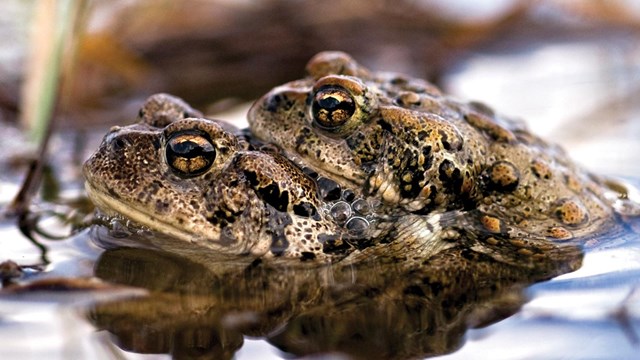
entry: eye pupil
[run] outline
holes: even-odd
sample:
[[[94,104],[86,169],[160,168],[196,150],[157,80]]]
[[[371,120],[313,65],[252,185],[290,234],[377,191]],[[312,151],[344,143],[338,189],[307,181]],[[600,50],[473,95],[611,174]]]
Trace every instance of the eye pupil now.
[[[311,109],[314,120],[319,127],[329,130],[334,130],[347,122],[353,115],[356,109],[356,105],[354,99],[348,91],[342,88],[334,86],[321,88],[315,93],[312,104]]]
[[[196,133],[175,133],[168,139],[166,149],[166,156],[167,162],[173,171],[180,175],[187,176],[195,176],[206,172],[212,165],[216,157],[216,152],[215,148],[209,139],[202,134]]]
[[[202,148],[202,147],[195,142],[188,140],[177,143],[172,143],[171,146],[172,151],[176,154],[182,156],[186,158],[195,158],[208,150]]]
[[[328,111],[330,111],[337,108],[340,103],[340,100],[330,95],[320,99],[318,102],[319,107]]]

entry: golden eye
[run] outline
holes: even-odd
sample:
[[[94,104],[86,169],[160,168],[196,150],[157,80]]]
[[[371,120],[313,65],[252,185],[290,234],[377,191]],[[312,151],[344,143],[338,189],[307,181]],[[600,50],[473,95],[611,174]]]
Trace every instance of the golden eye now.
[[[198,132],[189,131],[187,132],[178,132],[170,136],[167,142],[165,150],[167,163],[171,169],[179,175],[188,177],[200,175],[208,170],[212,165],[216,157],[216,151],[214,146],[208,137]]]
[[[313,96],[311,106],[311,111],[315,124],[323,129],[331,131],[336,129],[345,124],[354,114],[356,110],[356,102],[350,93],[345,89],[341,87],[333,85],[329,85],[318,89]]]
[[[378,109],[376,94],[360,79],[351,76],[329,75],[317,80],[307,98],[307,119],[312,126],[320,130],[327,136],[334,138],[345,138],[351,135],[359,126],[372,120]]]

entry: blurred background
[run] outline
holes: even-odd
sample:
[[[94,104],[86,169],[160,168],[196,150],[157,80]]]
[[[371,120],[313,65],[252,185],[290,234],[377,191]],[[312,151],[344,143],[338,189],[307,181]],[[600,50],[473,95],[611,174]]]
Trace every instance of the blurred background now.
[[[320,50],[344,50],[371,69],[401,72],[430,80],[459,98],[484,101],[506,115],[524,118],[536,132],[567,147],[579,160],[595,170],[627,175],[640,174],[638,162],[622,156],[639,151],[640,125],[636,100],[640,83],[640,3],[632,0],[586,1],[560,0],[428,1],[422,0],[314,1],[292,0],[196,0],[179,2],[160,0],[2,0],[0,10],[0,119],[36,133],[47,118],[54,118],[57,130],[131,123],[142,101],[153,92],[168,92],[179,96],[209,114],[222,114],[235,109],[241,120],[248,103],[274,86],[303,76],[305,62]]]

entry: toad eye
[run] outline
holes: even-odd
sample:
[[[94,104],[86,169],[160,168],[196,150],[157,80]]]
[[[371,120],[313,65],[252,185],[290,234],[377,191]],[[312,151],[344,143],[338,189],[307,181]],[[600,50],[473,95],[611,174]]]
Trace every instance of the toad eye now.
[[[178,132],[170,136],[166,144],[165,150],[167,163],[172,170],[179,175],[189,177],[200,175],[208,170],[212,165],[216,157],[216,149],[208,137],[201,133],[197,132]]]
[[[307,99],[306,118],[312,126],[321,131],[327,136],[334,138],[345,138],[351,135],[361,125],[372,120],[378,108],[376,95],[374,91],[370,90],[362,80],[351,76],[329,75],[317,80]]]
[[[338,86],[326,86],[318,89],[313,96],[311,107],[311,111],[314,121],[318,127],[330,131],[335,129],[345,124],[354,114],[356,110],[356,101],[346,89]]]

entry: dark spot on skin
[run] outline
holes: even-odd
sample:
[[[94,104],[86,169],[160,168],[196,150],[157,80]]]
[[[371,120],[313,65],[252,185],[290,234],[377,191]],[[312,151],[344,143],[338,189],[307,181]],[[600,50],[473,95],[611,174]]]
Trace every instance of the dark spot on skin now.
[[[174,119],[174,114],[170,113],[159,112],[155,114],[154,114],[151,120],[151,125],[160,128],[165,126],[171,123]]]
[[[296,148],[298,148],[305,144],[309,138],[312,134],[312,130],[306,127],[303,127],[300,131],[297,137],[295,142],[296,144]]]
[[[316,256],[313,252],[303,251],[305,252],[301,252],[301,260],[304,261],[314,260],[316,257]]]
[[[220,146],[218,149],[219,153],[225,155],[229,153],[230,152],[230,148],[229,148],[225,146]]]
[[[169,209],[169,203],[164,201],[158,200],[155,205],[156,212],[162,213],[165,212]]]
[[[152,196],[158,193],[159,190],[165,187],[164,186],[159,180],[154,180],[149,186],[147,189],[147,193]]]
[[[455,166],[451,161],[445,159],[440,165],[439,170],[439,179],[447,189],[456,193],[459,193],[462,187],[463,183],[463,178],[460,169]]]
[[[360,132],[355,132],[345,139],[345,141],[348,147],[352,150],[360,148],[360,146],[366,139],[365,135]]]
[[[416,166],[415,162],[414,164],[415,159],[414,152],[410,149],[406,149],[402,154],[402,160],[400,163],[399,168],[401,169],[412,170],[407,168],[410,168],[408,167],[415,168]]]
[[[200,204],[195,200],[191,200],[190,203],[191,207],[196,210],[199,210],[200,206]]]
[[[218,218],[218,217],[214,215],[210,217],[207,217],[206,220],[210,223],[215,226],[217,226],[221,224],[222,219]]]
[[[448,134],[443,130],[437,130],[441,137],[441,142],[445,150],[449,151],[451,150],[458,151],[462,149],[464,141],[458,134],[454,132],[452,138],[449,138],[449,134]]]
[[[419,184],[425,179],[424,172],[412,167],[406,167],[400,178],[400,192],[402,197],[407,198],[415,198],[421,192],[422,188]]]
[[[286,211],[289,204],[289,192],[285,190],[281,192],[279,186],[273,183],[263,187],[259,187],[256,191],[259,197],[266,202],[272,206],[277,210],[282,212]]]
[[[451,146],[449,142],[448,141],[448,137],[446,133],[444,131],[440,130],[438,131],[441,137],[441,142],[445,150],[451,150]]]
[[[309,217],[318,218],[319,221],[319,216],[316,207],[311,204],[312,203],[306,202],[302,202],[298,204],[295,204],[293,207],[294,214],[304,217]]]
[[[383,130],[392,133],[392,128],[390,124],[382,119],[379,119],[377,123],[381,128]]]
[[[423,142],[429,135],[430,134],[430,130],[428,131],[424,130],[420,130],[417,134],[417,137],[420,142]],[[429,148],[430,150],[430,145]]]
[[[237,212],[225,211],[221,209],[218,209],[214,211],[212,216],[205,219],[213,225],[219,225],[223,227],[234,223],[237,218],[242,212]]]
[[[245,177],[252,187],[256,187],[258,184],[257,175],[255,172],[246,170],[244,172]]]
[[[433,155],[431,155],[431,152],[432,148],[430,145],[422,148],[421,151],[425,159],[425,163],[421,166],[425,171],[430,169],[433,163]]]
[[[434,227],[430,222],[429,224],[428,222],[423,225],[426,227],[427,231],[432,232],[434,231]]]

